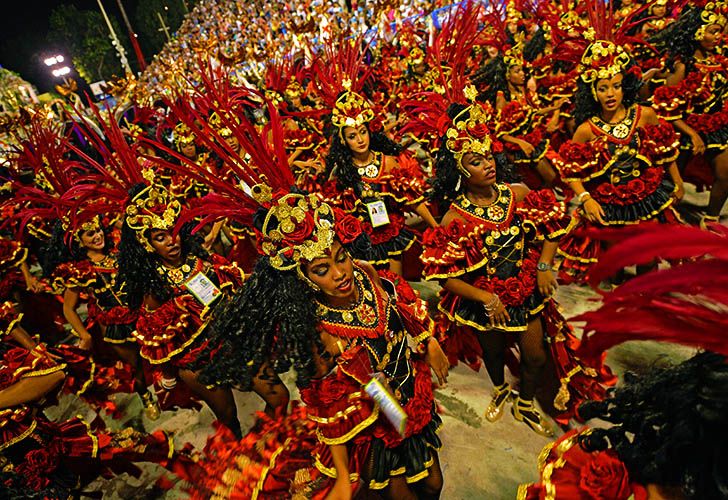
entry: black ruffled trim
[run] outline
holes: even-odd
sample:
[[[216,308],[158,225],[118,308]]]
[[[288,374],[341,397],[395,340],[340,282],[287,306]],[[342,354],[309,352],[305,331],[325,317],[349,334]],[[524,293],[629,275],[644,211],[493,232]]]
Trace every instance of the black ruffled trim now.
[[[538,161],[543,158],[546,153],[549,143],[548,139],[543,139],[539,144],[534,146],[534,151],[529,157],[519,148],[518,148],[510,153],[513,155],[513,162],[517,164],[520,163],[534,163]]]
[[[728,149],[728,125],[710,133],[705,133],[698,131],[706,146],[706,150],[709,152],[719,152]],[[690,138],[687,134],[681,134],[680,147],[681,150],[692,150],[692,142]]]
[[[106,327],[104,338],[105,341],[112,343],[135,342],[135,338],[133,334],[135,328],[135,324],[113,324]]]
[[[376,265],[386,263],[391,259],[401,256],[404,252],[410,248],[417,238],[416,234],[404,226],[396,236],[385,242],[378,244],[372,244],[369,262]]]
[[[427,469],[433,464],[433,452],[437,452],[441,448],[442,443],[438,435],[438,431],[443,422],[434,410],[431,413],[431,421],[418,433],[403,440],[401,444],[395,448],[387,448],[381,439],[374,438],[372,442],[371,455],[371,462],[373,466],[372,474],[369,478],[370,488],[375,489],[385,488],[392,476],[402,476],[414,482],[427,476]]]
[[[627,205],[616,205],[603,203],[602,207],[605,213],[605,220],[612,225],[628,224],[655,218],[669,206],[672,194],[675,187],[670,177],[666,176],[661,183],[653,193],[647,196],[643,200]]]
[[[507,331],[525,331],[529,322],[542,310],[544,304],[547,299],[536,288],[532,294],[519,306],[505,306],[510,318],[503,329]],[[491,330],[489,317],[482,303],[461,298],[458,307],[455,311],[456,316],[455,320],[459,322],[481,331]]]

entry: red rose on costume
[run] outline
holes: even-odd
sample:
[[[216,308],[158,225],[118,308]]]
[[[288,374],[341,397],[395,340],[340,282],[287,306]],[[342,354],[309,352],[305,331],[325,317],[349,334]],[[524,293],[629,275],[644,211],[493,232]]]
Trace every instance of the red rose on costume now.
[[[335,228],[336,235],[341,242],[345,244],[349,243],[355,240],[359,235],[363,233],[362,224],[358,219],[339,210],[335,210]]]
[[[468,130],[471,135],[476,138],[481,139],[488,135],[489,131],[488,127],[484,123],[479,123],[472,127],[468,127]]]
[[[651,186],[658,184],[662,181],[663,175],[661,169],[657,168],[650,168],[641,173],[640,178],[644,181],[646,185]]]
[[[457,242],[460,238],[464,236],[468,233],[466,225],[463,221],[458,219],[454,219],[446,229],[450,239],[450,241]]]
[[[504,292],[505,296],[500,298],[505,302],[510,305],[516,305],[520,300],[522,292],[521,282],[515,277],[510,277],[505,280],[504,285]]]
[[[526,205],[544,211],[548,211],[552,209],[556,203],[556,199],[554,193],[548,189],[541,189],[543,190],[531,191],[524,200]]]
[[[382,132],[383,128],[383,126],[382,122],[379,118],[375,118],[369,122],[368,127],[369,131],[372,133],[378,133]]]
[[[502,153],[504,149],[503,143],[501,141],[495,140],[494,142],[493,140],[491,147],[491,151],[494,153]]]
[[[526,276],[530,276],[534,275],[537,269],[536,260],[529,258],[523,261],[521,269],[521,275]]]
[[[294,222],[295,226],[294,230],[290,233],[284,233],[284,241],[296,244],[301,243],[310,238],[315,226],[315,223],[312,216],[307,212],[303,221],[299,222],[292,218],[291,221]]]
[[[632,492],[629,482],[629,475],[623,463],[615,455],[613,451],[609,450],[594,455],[593,459],[582,467],[580,474],[581,478],[579,486],[581,490],[587,493],[593,500],[625,500],[629,498]]]
[[[440,226],[436,228],[431,228],[426,230],[423,236],[423,244],[424,246],[441,248],[448,244],[449,240],[448,234],[446,230]]]
[[[643,180],[638,178],[632,180],[627,183],[627,187],[628,191],[631,195],[632,199],[640,200],[644,197],[646,193],[645,188],[645,184]]]

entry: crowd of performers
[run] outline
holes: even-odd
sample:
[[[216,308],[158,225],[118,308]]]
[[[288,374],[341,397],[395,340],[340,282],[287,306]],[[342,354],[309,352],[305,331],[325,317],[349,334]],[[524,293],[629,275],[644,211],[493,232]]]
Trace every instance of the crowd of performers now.
[[[272,62],[256,86],[229,78],[226,66],[199,60],[196,89],[153,104],[108,111],[70,111],[63,121],[33,110],[23,115],[17,129],[19,146],[4,169],[0,363],[1,490],[12,496],[67,497],[98,475],[133,470],[132,461],[154,461],[174,471],[198,498],[350,498],[367,490],[391,499],[438,498],[443,487],[440,427],[432,386],[445,383],[452,364],[484,365],[494,390],[483,394],[485,418],[492,423],[510,412],[526,431],[548,436],[569,431],[541,455],[541,481],[520,489],[521,498],[726,498],[726,341],[726,230],[717,223],[728,193],[728,120],[723,109],[728,73],[722,40],[728,12],[724,2],[656,2],[644,4],[623,1],[618,8],[600,2],[507,4],[501,10],[476,3],[461,3],[436,31],[414,24],[401,26],[394,40],[341,39],[318,48],[316,55]],[[164,410],[208,404],[220,424],[203,452],[173,445],[168,434],[107,430],[102,419],[52,422],[42,413],[58,393],[74,393],[99,413],[114,414],[110,394],[137,393],[151,422]],[[604,349],[621,341],[643,337],[679,341],[711,351],[611,393],[616,380],[604,362]],[[587,280],[613,289],[599,311],[585,315],[587,337],[579,341],[553,298],[558,282]],[[694,228],[676,210],[684,193],[683,178],[710,190],[709,204]],[[233,391],[254,391],[266,405],[252,429],[240,428]],[[408,283],[424,279],[442,285],[436,307],[430,307]],[[609,429],[570,430],[597,416],[615,425]],[[302,402],[293,402],[281,375],[291,370]],[[627,280],[623,268],[636,263],[638,276]],[[655,271],[658,259],[670,259],[670,270]]]

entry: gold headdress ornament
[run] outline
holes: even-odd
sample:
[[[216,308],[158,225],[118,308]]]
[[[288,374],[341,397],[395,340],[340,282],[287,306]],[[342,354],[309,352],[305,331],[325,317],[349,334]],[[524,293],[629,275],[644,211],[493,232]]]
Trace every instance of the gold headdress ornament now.
[[[232,130],[226,126],[224,124],[220,116],[217,112],[213,112],[208,119],[208,124],[220,134],[224,138],[230,137],[232,134]]]
[[[352,81],[346,80],[342,83],[345,91],[337,100],[332,111],[332,123],[341,130],[345,127],[356,127],[369,122],[375,118],[375,114],[370,104],[364,97],[357,93],[350,90]]]
[[[587,47],[582,56],[581,61],[577,69],[581,79],[585,83],[592,84],[599,80],[612,78],[626,69],[631,60],[627,52],[620,46],[605,40],[596,40]]]
[[[182,146],[194,143],[195,139],[195,135],[194,134],[187,125],[180,121],[174,128],[174,142],[178,149]]]
[[[148,230],[169,230],[173,228],[181,211],[181,205],[179,201],[173,200],[166,188],[162,185],[154,183],[155,175],[152,169],[148,169],[141,172],[145,179],[149,182],[148,186],[131,199],[126,209],[126,224],[135,231],[137,240],[148,252],[155,252],[149,241]]]
[[[294,75],[292,76],[285,90],[285,97],[289,99],[297,98],[302,96],[304,92],[303,88]]]
[[[506,23],[518,23],[522,20],[522,16],[521,12],[517,8],[514,0],[509,0],[506,7]]]
[[[713,25],[718,25],[725,28],[727,21],[726,12],[728,4],[725,0],[720,1],[715,1],[707,2],[703,8],[700,16],[702,24],[695,33],[695,40],[700,41],[704,39],[706,29]]]
[[[516,66],[524,66],[523,51],[525,36],[523,33],[517,33],[514,37],[516,43],[511,47],[505,51],[503,58],[505,65],[509,68]]]
[[[80,244],[81,240],[81,234],[87,231],[98,231],[101,227],[101,219],[100,215],[96,215],[91,219],[78,225],[74,228],[74,224],[68,215],[64,215],[59,219],[64,232],[68,232],[72,231],[73,239]]]
[[[320,201],[316,195],[287,194],[272,202],[272,189],[265,185],[260,184],[253,187],[252,192],[253,198],[263,205],[270,205],[262,227],[262,241],[259,246],[263,254],[269,257],[271,266],[282,271],[294,269],[303,261],[311,261],[326,254],[333,244],[336,235],[334,227],[335,220],[333,208]]]
[[[462,166],[462,157],[469,153],[487,156],[494,152],[502,152],[502,144],[494,136],[494,131],[491,127],[494,122],[494,112],[489,104],[481,104],[473,101],[477,97],[477,91],[472,85],[464,89],[465,97],[473,103],[456,115],[452,122],[452,126],[445,132],[445,147],[454,155],[458,169],[467,178],[471,174]]]
[[[415,46],[407,53],[406,61],[409,66],[415,66],[420,64],[424,62],[425,57],[425,53],[422,48],[418,47],[419,46]]]

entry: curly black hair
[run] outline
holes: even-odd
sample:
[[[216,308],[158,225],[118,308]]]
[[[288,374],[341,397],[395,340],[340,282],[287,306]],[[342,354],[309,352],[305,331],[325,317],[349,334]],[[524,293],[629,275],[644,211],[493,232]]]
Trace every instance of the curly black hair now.
[[[146,295],[151,295],[163,302],[170,299],[172,295],[173,285],[165,276],[160,275],[157,269],[161,263],[160,257],[155,253],[148,252],[137,239],[136,231],[128,226],[125,220],[122,227],[119,248],[119,278],[125,287],[129,308],[136,309],[140,307]],[[196,223],[190,222],[182,227],[179,233],[181,240],[182,258],[193,255],[202,259],[209,260],[209,254],[202,246],[203,239],[199,236],[190,233]],[[144,189],[147,185],[139,183],[129,191],[129,197],[133,197]]]
[[[438,203],[441,210],[445,213],[452,202],[461,194],[465,192],[465,183],[458,167],[456,157],[445,147],[440,147],[437,153],[434,169],[434,175],[429,182],[432,187],[428,194],[428,198],[433,202]],[[515,183],[520,181],[520,179],[504,153],[497,153],[493,155],[496,163],[496,178],[497,182]],[[449,117],[454,118],[467,107],[461,104],[451,104],[447,111]],[[439,143],[444,145],[446,138],[442,137]]]
[[[601,106],[594,97],[592,92],[598,81],[591,83],[586,83],[578,78],[577,85],[577,89],[574,100],[575,104],[575,108],[573,113],[577,126],[590,118],[599,114],[601,110]],[[630,62],[623,72],[624,77],[622,82],[623,104],[627,109],[639,100],[639,91],[642,85],[640,77],[635,73],[629,70],[634,66],[634,62]]]
[[[678,59],[686,65],[686,72],[690,72],[692,68],[695,51],[700,47],[700,43],[695,39],[695,35],[702,24],[701,15],[703,9],[687,6],[682,12],[679,18],[664,29],[648,38],[648,42],[656,47],[660,52],[668,54],[668,66],[672,66],[677,59]]]
[[[705,351],[676,366],[655,370],[645,376],[629,375],[625,380],[627,385],[615,391],[606,401],[583,403],[578,412],[585,419],[598,418],[614,424],[609,429],[596,429],[581,438],[582,447],[591,451],[612,448],[624,463],[631,478],[640,483],[680,488],[686,498],[706,500],[728,499],[728,365],[724,356]]]
[[[484,85],[488,85],[479,97],[480,100],[488,102],[495,107],[497,94],[499,91],[504,93],[505,99],[510,102],[511,96],[508,84],[507,77],[508,68],[505,63],[503,55],[499,55],[491,60],[484,66],[473,73],[471,80],[473,84],[480,88]]]
[[[361,177],[355,164],[354,166],[352,152],[339,132],[339,128],[333,127],[331,135],[331,144],[329,152],[325,160],[326,165],[325,176],[327,179],[333,172],[337,180],[337,187],[342,190],[349,188],[353,188],[358,197],[360,196],[363,187]],[[372,132],[367,124],[370,137],[370,151],[379,152],[391,156],[398,156],[404,149],[381,132]]]
[[[60,220],[56,220],[52,228],[51,237],[45,246],[41,249],[40,256],[40,262],[44,277],[50,277],[58,266],[66,262],[86,260],[88,258],[86,250],[81,246],[76,238],[71,238],[68,245],[66,239],[67,231],[64,229]],[[113,248],[113,242],[110,237],[108,228],[102,226],[104,233],[105,243],[102,252],[107,255]]]
[[[210,332],[210,345],[215,346],[215,354],[202,353],[201,360],[209,356],[209,361],[202,366],[201,381],[206,384],[231,385],[248,391],[262,364],[269,362],[272,369],[278,373],[286,372],[292,367],[296,372],[298,385],[303,387],[307,385],[315,373],[314,352],[324,352],[316,326],[318,322],[314,291],[298,278],[296,271],[279,271],[271,266],[268,257],[261,257],[245,285],[220,309],[216,311]]]
[[[546,48],[548,41],[545,35],[545,31],[542,29],[538,29],[528,41],[524,44],[523,54],[524,60],[528,62],[532,62],[542,56]]]

